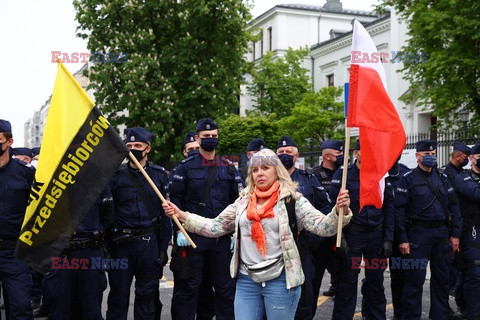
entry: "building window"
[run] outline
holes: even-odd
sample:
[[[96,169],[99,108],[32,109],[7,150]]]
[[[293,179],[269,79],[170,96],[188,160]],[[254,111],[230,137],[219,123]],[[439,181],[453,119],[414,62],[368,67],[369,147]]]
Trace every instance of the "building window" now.
[[[254,61],[256,58],[255,49],[256,43],[254,40],[252,43],[252,60]]]
[[[271,51],[272,51],[273,44],[271,43],[273,43],[272,38],[272,27],[269,27],[268,30],[268,50]]]
[[[329,87],[334,86],[334,74],[329,74],[331,75],[327,75],[327,86]]]
[[[261,58],[263,56],[264,48],[264,44],[263,37],[260,44],[260,54]]]

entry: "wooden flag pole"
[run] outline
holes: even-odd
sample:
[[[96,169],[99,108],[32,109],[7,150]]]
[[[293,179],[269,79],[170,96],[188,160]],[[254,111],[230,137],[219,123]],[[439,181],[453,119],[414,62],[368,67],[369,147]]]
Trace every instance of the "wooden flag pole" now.
[[[342,177],[341,190],[345,190],[346,188],[347,176],[349,156],[350,144],[350,129],[347,125],[347,120],[345,117],[345,129],[346,127],[345,141],[344,154],[347,153],[344,157]],[[337,248],[341,247],[341,242],[343,223],[343,219],[344,211],[342,206],[339,211],[337,231],[336,246]]]
[[[133,152],[129,152],[129,156],[136,165],[137,167],[141,172],[145,178],[147,180],[163,203],[167,204],[166,200],[165,199],[157,187],[143,168],[139,162],[132,153]],[[176,216],[177,215],[173,215],[173,219],[176,224],[180,230],[184,235],[192,247],[194,248],[198,247],[196,245],[190,237]]]

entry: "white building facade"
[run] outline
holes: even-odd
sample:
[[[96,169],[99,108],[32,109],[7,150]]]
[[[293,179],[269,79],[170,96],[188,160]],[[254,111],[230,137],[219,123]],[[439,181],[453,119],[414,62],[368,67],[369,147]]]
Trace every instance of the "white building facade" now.
[[[296,49],[307,45],[310,49],[310,54],[303,65],[311,72],[312,86],[315,91],[330,85],[340,86],[349,81],[349,71],[351,60],[352,28],[354,19],[360,21],[366,28],[377,47],[378,52],[383,53],[387,61],[383,64],[386,74],[388,94],[396,107],[405,128],[407,135],[417,132],[427,132],[433,123],[431,111],[416,110],[415,105],[407,105],[398,99],[409,89],[408,82],[402,79],[402,73],[396,72],[404,66],[398,55],[407,38],[407,23],[398,20],[394,12],[390,12],[382,16],[369,12],[343,9],[340,0],[328,0],[324,6],[300,5],[278,5],[253,20],[248,27],[263,33],[263,39],[251,44],[251,51],[248,56],[248,60],[258,62],[267,51],[273,51],[277,56],[281,56],[289,47]],[[240,114],[244,115],[246,110],[253,109],[256,100],[247,93],[246,86],[242,86],[242,92]],[[247,75],[245,80],[250,81],[251,77]]]

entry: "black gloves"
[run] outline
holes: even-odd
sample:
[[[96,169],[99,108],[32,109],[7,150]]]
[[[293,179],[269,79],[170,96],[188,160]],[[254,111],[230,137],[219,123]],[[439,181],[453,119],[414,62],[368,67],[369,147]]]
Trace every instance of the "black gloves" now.
[[[166,251],[160,251],[159,253],[159,257],[162,267],[166,265],[168,261],[168,255]]]
[[[384,239],[382,246],[381,250],[380,248],[380,253],[381,257],[386,259],[387,258],[391,257],[393,252],[393,245],[391,241],[385,240]]]

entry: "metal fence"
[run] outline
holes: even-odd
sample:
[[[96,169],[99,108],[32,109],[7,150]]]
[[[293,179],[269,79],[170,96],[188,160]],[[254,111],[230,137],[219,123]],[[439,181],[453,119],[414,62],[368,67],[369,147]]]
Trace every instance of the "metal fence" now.
[[[480,130],[473,128],[464,128],[462,129],[439,133],[434,131],[423,133],[416,133],[407,136],[407,144],[404,150],[415,150],[415,146],[416,142],[427,139],[435,140],[437,144],[437,160],[439,167],[443,166],[449,162],[451,156],[453,143],[458,142],[463,143],[469,146],[473,145],[480,141]],[[305,168],[317,166],[320,162],[321,158],[321,145],[312,145],[308,147],[300,149],[300,154],[305,160]],[[353,149],[350,149],[350,159],[352,159]],[[409,157],[414,155],[408,154]]]

